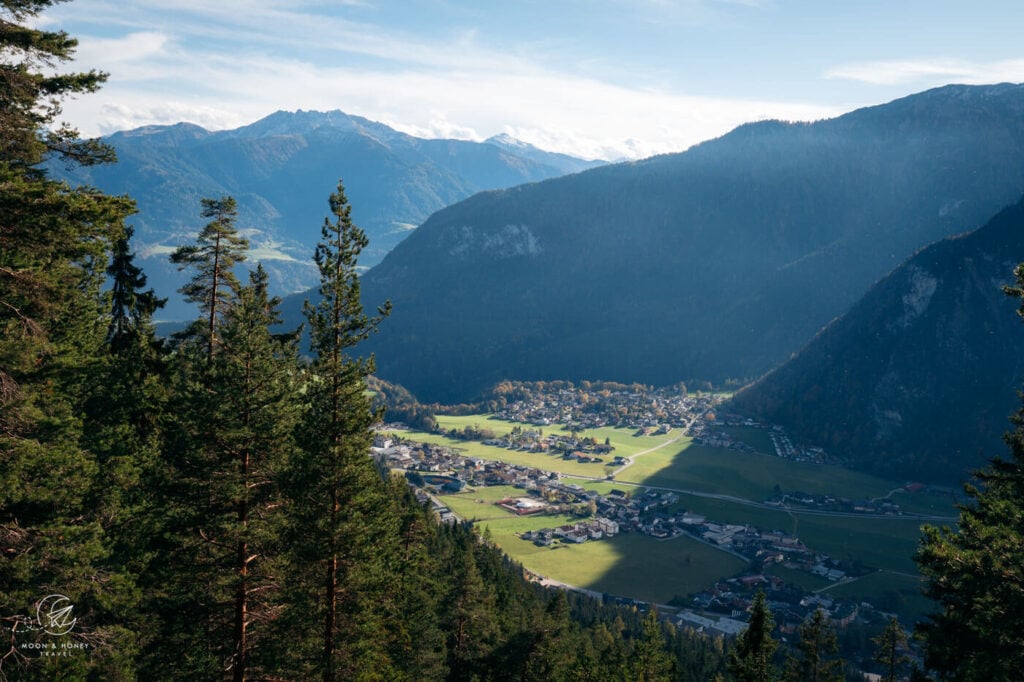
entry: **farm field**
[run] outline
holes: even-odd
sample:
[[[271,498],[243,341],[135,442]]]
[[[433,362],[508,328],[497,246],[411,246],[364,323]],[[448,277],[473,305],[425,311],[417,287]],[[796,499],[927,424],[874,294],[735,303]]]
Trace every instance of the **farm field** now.
[[[607,494],[613,489],[631,491],[636,486],[654,486],[732,496],[759,502],[781,490],[828,494],[854,499],[889,496],[909,512],[954,515],[951,496],[937,493],[906,493],[898,483],[835,466],[794,462],[776,457],[697,445],[676,433],[639,437],[624,429],[594,429],[584,433],[617,446],[614,454],[628,456],[644,452],[611,481],[604,477],[615,470],[602,464],[582,464],[557,457],[498,448],[409,431],[408,438],[456,447],[469,455],[561,472],[564,481]],[[579,545],[544,548],[522,541],[514,534],[571,521],[571,517],[520,517],[490,505],[497,498],[523,495],[521,490],[484,489],[444,498],[461,518],[476,519],[511,556],[538,574],[581,587],[665,603],[677,594],[686,594],[742,570],[744,563],[739,559],[687,537],[664,542],[633,534]],[[796,511],[748,506],[737,502],[680,493],[677,508],[700,513],[715,521],[753,525],[763,529],[779,529],[798,537],[812,550],[882,570],[847,584],[836,585],[797,570],[774,566],[771,571],[806,589],[819,589],[875,601],[899,603],[916,612],[927,607],[928,602],[917,594],[916,566],[912,558],[918,543],[921,521],[904,517],[823,516]],[[443,428],[462,428],[473,425],[506,435],[515,424],[479,415],[440,418]],[[737,426],[732,435],[756,447],[759,437],[767,439],[765,431]],[[679,569],[687,554],[690,558],[686,572]],[[545,434],[560,430],[559,425],[544,428]]]
[[[465,456],[476,457],[571,475],[602,478],[615,469],[609,467],[615,455],[627,456],[657,447],[672,440],[678,433],[637,437],[632,430],[605,427],[581,432],[582,437],[593,437],[602,444],[606,438],[616,449],[609,455],[602,456],[603,463],[581,463],[575,460],[563,460],[560,455],[552,455],[514,450],[486,445],[480,442],[455,439],[443,435],[411,430],[397,434],[411,440],[441,445],[457,450]],[[456,416],[438,416],[438,424],[445,429],[462,429],[469,425],[489,429],[499,436],[508,434],[516,424],[482,415]],[[547,433],[561,432],[560,425],[543,429]],[[665,447],[666,451],[675,448],[673,444]]]
[[[838,584],[822,592],[823,596],[843,597],[855,599],[868,599],[882,610],[899,613],[909,621],[920,621],[937,606],[921,593],[921,579],[915,576],[885,571],[878,571],[850,582]]]
[[[607,438],[615,448],[610,457],[619,456],[628,457],[667,442],[680,435],[678,428],[667,434],[635,436],[635,430],[610,427],[593,428],[578,432],[581,438],[592,437],[602,444]],[[562,425],[556,423],[546,427],[540,427],[501,420],[485,414],[478,415],[454,416],[441,415],[436,418],[439,426],[444,429],[462,429],[469,425],[494,431],[499,436],[509,434],[516,425],[525,430],[540,430],[545,434],[569,435],[569,431],[563,429]]]
[[[495,506],[493,502],[508,497],[522,496],[524,492],[510,486],[499,486],[439,497],[462,519],[476,520],[479,530],[488,529],[492,540],[514,559],[534,573],[578,587],[665,604],[676,595],[684,595],[707,587],[719,579],[733,575],[746,566],[746,562],[686,536],[665,541],[634,534],[623,534],[614,538],[588,542],[579,545],[557,543],[549,547],[539,547],[518,537],[524,531],[556,526],[579,520],[569,516],[519,516]]]
[[[554,455],[513,450],[485,445],[477,441],[467,441],[449,438],[444,436],[422,432],[411,431],[398,434],[415,441],[436,444],[451,448],[468,457],[473,457],[531,467],[547,471],[552,471],[579,476],[602,477],[607,475],[606,465],[612,461],[610,457],[603,463],[581,463],[575,460],[563,460],[560,455]]]
[[[623,481],[736,496],[759,502],[773,495],[776,484],[784,491],[801,491],[850,498],[868,498],[886,495],[901,484],[836,466],[795,462],[768,455],[747,453],[693,444],[691,439],[685,438],[668,447],[644,455],[616,478]]]
[[[746,444],[755,449],[757,452],[767,454],[774,454],[774,448],[768,430],[758,428],[742,426],[736,426],[734,427],[723,427],[715,430],[720,430],[730,435],[735,440]]]

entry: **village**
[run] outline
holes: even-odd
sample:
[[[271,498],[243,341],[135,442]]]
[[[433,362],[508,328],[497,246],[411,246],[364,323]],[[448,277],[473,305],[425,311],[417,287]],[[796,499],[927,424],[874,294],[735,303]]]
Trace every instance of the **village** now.
[[[538,529],[520,533],[520,540],[542,546],[600,541],[624,533],[637,533],[658,541],[669,541],[684,534],[748,561],[748,569],[699,593],[674,599],[671,605],[677,609],[675,620],[681,626],[730,637],[746,626],[743,620],[755,592],[763,590],[782,633],[794,630],[813,610],[824,609],[833,623],[841,626],[860,618],[866,622],[883,620],[890,617],[866,603],[832,598],[802,590],[765,570],[775,565],[812,574],[836,584],[872,570],[836,561],[805,546],[798,538],[779,530],[764,530],[748,524],[725,524],[679,508],[677,494],[635,487],[628,490],[613,489],[605,495],[562,480],[558,472],[464,456],[445,446],[396,440],[382,432],[375,441],[374,453],[385,466],[403,471],[408,479],[432,505],[443,522],[455,523],[459,520],[443,502],[443,495],[460,493],[475,487],[510,486],[523,491],[521,495],[503,498],[494,504],[520,516],[538,516]],[[546,528],[540,520],[546,515],[578,514],[579,521]],[[603,595],[608,600],[633,602],[618,596]]]
[[[495,449],[493,460],[474,447],[474,456],[463,455],[457,448],[402,438],[403,424],[380,425],[373,452],[383,466],[402,472],[424,502],[429,502],[444,523],[461,521],[443,501],[446,494],[472,494],[472,490],[504,485],[519,491],[492,503],[506,512],[538,520],[535,528],[518,533],[520,541],[550,548],[605,541],[622,534],[637,534],[668,543],[684,535],[747,561],[746,569],[695,594],[675,596],[669,604],[658,607],[681,627],[730,638],[742,631],[753,595],[762,590],[781,633],[793,633],[813,611],[823,610],[834,625],[841,628],[858,623],[868,628],[884,625],[893,614],[866,601],[829,597],[828,589],[871,573],[875,570],[817,552],[786,531],[723,522],[681,507],[677,493],[620,483],[602,493],[570,481],[542,464],[554,458],[586,464],[602,463],[611,474],[630,463],[610,442],[584,435],[588,429],[611,427],[630,429],[634,436],[680,434],[710,447],[753,453],[751,445],[734,437],[736,426],[767,433],[761,452],[797,462],[836,463],[822,448],[796,446],[782,429],[721,412],[721,395],[634,387],[559,383],[539,390],[536,384],[516,384],[506,399],[492,405],[491,417],[515,424],[507,433],[498,434],[476,424],[436,432],[451,439],[472,440]],[[899,515],[901,508],[890,499],[854,500],[778,488],[760,504],[783,508],[799,508],[818,513]],[[524,452],[544,456],[536,466],[503,462],[501,450],[514,451],[521,463]],[[816,587],[813,592],[779,576],[804,572]],[[649,605],[624,596],[601,594],[601,598],[646,609]],[[545,516],[560,517],[559,524],[544,525]]]

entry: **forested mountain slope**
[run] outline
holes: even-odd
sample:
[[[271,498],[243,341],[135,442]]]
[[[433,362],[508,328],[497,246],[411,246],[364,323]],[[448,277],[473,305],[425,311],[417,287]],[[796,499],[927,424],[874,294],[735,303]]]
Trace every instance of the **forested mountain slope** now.
[[[816,123],[755,122],[682,153],[604,167],[531,185],[483,193],[436,213],[364,277],[363,292],[368,307],[391,298],[395,313],[370,344],[378,354],[380,376],[406,385],[424,400],[461,401],[500,379],[596,378],[662,384],[697,378],[719,382],[756,377],[789,357],[831,319],[843,313],[875,282],[924,245],[977,225],[1018,197],[1024,184],[1024,85],[948,86]]]
[[[821,445],[859,466],[883,473],[920,479],[956,481],[1005,449],[999,436],[1009,428],[1008,416],[1014,411],[1024,375],[1024,326],[1000,286],[1012,283],[1014,266],[1024,260],[1024,200],[1000,212],[983,227],[965,236],[940,241],[919,252],[872,288],[847,314],[833,322],[794,358],[733,398],[734,407],[784,426],[805,442]]]
[[[171,298],[161,317],[167,319],[189,319],[193,311],[180,303],[175,293],[183,280],[167,261],[168,252],[191,239],[201,226],[200,199],[233,195],[239,203],[239,226],[255,248],[250,260],[260,260],[271,275],[274,289],[284,293],[303,290],[315,284],[316,274],[309,259],[327,208],[323,199],[342,178],[353,197],[355,218],[372,240],[363,265],[372,265],[434,211],[477,192],[545,179],[601,164],[546,152],[502,136],[482,143],[456,140],[427,140],[406,135],[384,125],[342,112],[280,111],[250,125],[234,130],[211,132],[192,124],[147,127],[113,134],[104,140],[118,151],[118,164],[68,170],[61,164],[52,164],[50,171],[74,184],[86,183],[113,194],[129,194],[137,201],[138,213],[132,218],[142,261],[158,294]]]

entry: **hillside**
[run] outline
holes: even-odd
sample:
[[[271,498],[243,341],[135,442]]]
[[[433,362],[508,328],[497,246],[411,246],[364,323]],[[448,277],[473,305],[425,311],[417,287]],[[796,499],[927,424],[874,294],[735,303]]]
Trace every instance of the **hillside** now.
[[[354,206],[354,218],[372,240],[362,265],[373,265],[431,213],[481,190],[505,187],[562,175],[600,164],[548,152],[502,136],[482,143],[454,140],[429,140],[412,137],[375,122],[340,112],[280,111],[250,125],[234,130],[211,132],[191,124],[147,127],[113,134],[104,140],[117,150],[118,164],[69,170],[55,163],[50,172],[75,184],[86,183],[113,194],[130,194],[138,203],[139,213],[131,219],[136,227],[137,248],[157,293],[172,299],[162,316],[168,319],[190,318],[192,311],[176,301],[174,293],[183,280],[167,260],[167,254],[201,228],[200,198],[234,195],[239,205],[239,227],[247,233],[254,246],[253,256],[270,271],[273,284],[282,292],[302,291],[317,281],[311,254],[327,209],[327,198],[342,177]]]
[[[1008,417],[1018,405],[1016,394],[1024,380],[1024,327],[1015,312],[1015,302],[1002,294],[1000,285],[1012,283],[1014,265],[1024,260],[1024,199],[969,235],[943,240],[918,253],[877,284],[847,314],[832,323],[791,360],[733,398],[734,407],[784,426],[806,442],[820,445],[862,467],[892,475],[929,480],[959,481],[971,469],[983,465],[988,457],[1006,452],[998,436],[1009,428]]]
[[[367,347],[376,351],[379,375],[407,386],[423,400],[462,401],[500,379],[601,379],[662,385],[695,378],[719,382],[756,377],[788,358],[830,320],[844,312],[876,281],[924,245],[979,224],[1018,196],[1024,184],[1024,85],[944,87],[816,123],[756,122],[679,154],[608,166],[540,183],[480,194],[436,213],[363,278],[363,294],[368,307],[390,298],[395,312]]]

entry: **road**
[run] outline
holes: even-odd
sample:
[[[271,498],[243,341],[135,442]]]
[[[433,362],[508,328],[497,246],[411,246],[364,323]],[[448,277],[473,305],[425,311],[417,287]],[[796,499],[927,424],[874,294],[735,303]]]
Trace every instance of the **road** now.
[[[629,458],[627,463],[613,473],[611,478],[594,477],[581,475],[570,475],[575,478],[598,481],[603,480],[613,480],[617,485],[644,488],[719,500],[752,507],[782,511],[793,514],[842,518],[869,518],[881,520],[909,520],[947,522],[954,522],[958,520],[955,516],[932,515],[908,513],[894,515],[890,514],[847,512],[798,508],[780,505],[773,505],[733,496],[700,491],[626,482],[614,479],[635,462],[635,458],[663,448],[683,438],[683,434],[649,449],[635,454]]]

